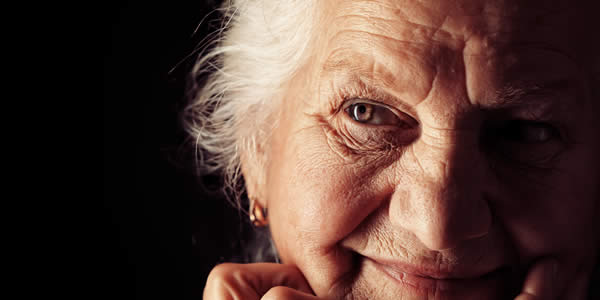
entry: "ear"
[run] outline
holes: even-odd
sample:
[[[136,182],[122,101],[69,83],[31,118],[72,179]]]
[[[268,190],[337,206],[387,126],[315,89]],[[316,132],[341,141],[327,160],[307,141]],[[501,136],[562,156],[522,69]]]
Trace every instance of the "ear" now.
[[[263,208],[267,207],[264,179],[265,178],[264,161],[264,153],[261,146],[256,143],[246,143],[254,146],[252,147],[246,146],[240,156],[241,170],[242,174],[244,177],[246,191],[249,199],[258,202]]]

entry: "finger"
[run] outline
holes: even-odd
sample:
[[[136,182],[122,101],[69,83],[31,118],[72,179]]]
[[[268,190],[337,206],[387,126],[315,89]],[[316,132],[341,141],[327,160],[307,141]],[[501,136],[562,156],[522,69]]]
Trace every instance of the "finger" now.
[[[556,299],[556,291],[559,290],[557,277],[558,271],[558,265],[555,259],[543,259],[533,265],[526,277],[521,294],[519,294],[514,300],[547,300]]]
[[[311,300],[320,299],[315,296],[311,294],[308,294],[304,292],[290,288],[282,286],[278,286],[270,289],[260,300],[283,300],[281,299],[290,300]]]
[[[295,266],[270,263],[240,264],[225,263],[217,266],[212,270],[208,277],[204,292],[203,299],[217,300],[222,299],[259,299],[273,287],[278,286],[286,286],[307,293],[312,293],[312,291],[301,273]]]
[[[561,299],[577,300],[581,300],[588,299],[589,287],[591,275],[592,270],[582,270],[575,275],[576,276],[569,277],[570,279],[567,285],[566,289],[561,295]]]

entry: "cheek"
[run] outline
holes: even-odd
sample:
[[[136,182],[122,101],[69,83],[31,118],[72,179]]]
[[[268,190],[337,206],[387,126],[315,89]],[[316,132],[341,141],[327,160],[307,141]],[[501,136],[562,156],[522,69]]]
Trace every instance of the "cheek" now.
[[[532,180],[512,181],[510,185],[505,188],[510,191],[506,197],[506,201],[501,204],[498,211],[514,241],[524,261],[542,255],[556,255],[572,261],[586,259],[598,250],[598,203],[599,198],[597,184],[599,174],[596,169],[590,168],[593,158],[585,149],[566,154],[557,167],[540,177],[538,181]]]
[[[303,248],[312,252],[326,252],[359,225],[370,211],[370,207],[376,207],[376,201],[366,201],[361,199],[374,199],[365,196],[371,189],[363,187],[368,184],[369,178],[361,175],[361,170],[368,169],[361,167],[360,162],[349,162],[330,149],[326,139],[319,128],[305,130],[286,139],[284,147],[279,147],[280,151],[274,153],[268,177],[268,196],[269,216],[275,241],[283,250],[291,246]]]
[[[341,293],[338,298],[342,298],[344,288],[334,288],[345,286],[345,280],[354,270],[352,253],[341,247],[340,241],[359,226],[378,204],[377,199],[364,193],[369,193],[374,189],[367,187],[370,176],[361,176],[361,172],[369,171],[358,163],[348,162],[331,150],[320,128],[303,130],[293,135],[282,135],[274,137],[274,146],[280,150],[272,154],[267,179],[267,201],[271,234],[283,263],[297,265],[317,295],[323,295],[336,291]]]

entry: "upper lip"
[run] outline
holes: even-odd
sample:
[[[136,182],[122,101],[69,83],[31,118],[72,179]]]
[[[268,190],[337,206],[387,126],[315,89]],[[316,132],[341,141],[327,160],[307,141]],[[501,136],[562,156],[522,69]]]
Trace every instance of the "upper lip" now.
[[[481,265],[474,264],[475,268],[463,268],[459,265],[455,266],[445,265],[435,265],[422,263],[416,264],[407,263],[403,261],[368,257],[368,258],[392,271],[400,273],[405,273],[421,277],[440,280],[463,279],[472,279],[481,277],[500,269],[500,266],[482,268]]]

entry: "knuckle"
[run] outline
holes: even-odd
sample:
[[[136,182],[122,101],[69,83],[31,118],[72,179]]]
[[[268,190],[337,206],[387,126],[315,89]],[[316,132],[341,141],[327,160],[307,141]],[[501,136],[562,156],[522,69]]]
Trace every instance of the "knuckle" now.
[[[226,264],[221,264],[214,267],[209,274],[206,283],[205,290],[221,295],[225,294],[229,295],[234,299],[239,299],[237,296],[238,290],[240,285],[243,285],[241,281],[243,281],[242,277],[242,271],[238,265],[229,263],[224,263]]]
[[[269,290],[261,299],[262,300],[275,300],[292,299],[293,295],[293,291],[289,288],[282,286],[277,286],[270,289]]]
[[[234,279],[237,268],[232,264],[228,263],[223,263],[225,264],[221,264],[214,267],[209,274],[208,278],[208,282],[212,282],[214,281],[219,282],[228,281]]]
[[[226,300],[257,299],[247,283],[245,278],[243,265],[230,263],[226,263],[215,266],[209,273],[204,290],[203,299]]]
[[[516,296],[515,300],[540,300],[539,298],[533,295],[526,293],[522,293],[524,294],[520,294],[517,298]]]

